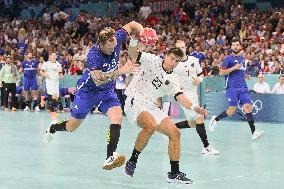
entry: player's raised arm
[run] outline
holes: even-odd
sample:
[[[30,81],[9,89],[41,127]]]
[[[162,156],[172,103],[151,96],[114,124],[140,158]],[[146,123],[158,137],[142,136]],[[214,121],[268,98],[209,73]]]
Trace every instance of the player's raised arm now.
[[[138,39],[140,34],[143,30],[143,26],[137,22],[133,21],[130,22],[123,26],[123,28],[129,33],[127,34],[132,34],[134,36]]]

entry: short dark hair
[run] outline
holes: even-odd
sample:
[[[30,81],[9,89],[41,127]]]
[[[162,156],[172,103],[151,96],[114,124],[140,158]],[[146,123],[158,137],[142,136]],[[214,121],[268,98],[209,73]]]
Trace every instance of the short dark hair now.
[[[183,51],[179,48],[175,46],[171,48],[167,51],[167,55],[171,54],[171,53],[177,56],[182,58],[184,55]]]
[[[231,40],[231,44],[237,42],[238,42],[242,45],[240,38],[236,37],[235,37]]]

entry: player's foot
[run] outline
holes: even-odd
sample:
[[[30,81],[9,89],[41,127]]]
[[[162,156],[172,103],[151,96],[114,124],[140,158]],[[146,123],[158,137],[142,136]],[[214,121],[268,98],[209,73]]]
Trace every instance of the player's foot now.
[[[201,153],[207,155],[219,155],[220,153],[221,152],[215,149],[209,145],[209,146],[203,149]]]
[[[12,112],[18,111],[17,110],[17,109],[13,107],[12,108]]]
[[[251,137],[252,142],[253,141],[258,139],[263,135],[264,131],[255,130]]]
[[[35,112],[39,112],[40,110],[39,106],[36,106],[35,108]]]
[[[50,131],[50,127],[45,131],[44,136],[44,140],[47,144],[48,143],[53,140],[53,135]]]
[[[25,111],[30,111],[30,109],[27,105],[24,110]]]
[[[132,161],[127,161],[125,168],[125,173],[129,176],[133,177],[134,172],[136,168],[136,163]]]
[[[105,162],[103,166],[103,169],[108,170],[114,169],[114,168],[122,166],[125,162],[125,158],[126,159],[124,155],[120,155],[116,152],[113,152],[113,156],[110,156]]]
[[[181,172],[174,173],[170,172],[169,171],[167,181],[170,183],[176,183],[189,184],[193,184],[193,181],[185,176],[187,175]]]
[[[4,108],[4,111],[7,112],[9,111],[8,108]]]
[[[212,116],[210,121],[209,124],[209,129],[212,133],[214,131],[217,125],[217,121],[214,119],[218,116]]]

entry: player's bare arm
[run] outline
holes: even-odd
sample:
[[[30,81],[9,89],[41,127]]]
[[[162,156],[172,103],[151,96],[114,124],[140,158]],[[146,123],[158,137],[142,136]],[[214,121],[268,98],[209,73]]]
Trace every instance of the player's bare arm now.
[[[227,69],[223,68],[220,69],[219,75],[224,76],[232,72],[241,68],[242,66],[242,64],[236,64],[236,65],[232,67]]]
[[[207,115],[207,110],[197,105],[192,103],[183,93],[179,93],[181,94],[177,94],[175,97],[176,100],[183,106],[188,109],[194,110],[196,112],[202,115]]]
[[[128,61],[127,64],[124,65],[117,70],[105,73],[100,70],[95,70],[91,71],[91,76],[93,80],[97,86],[108,83],[109,82],[117,78],[121,75],[124,74],[130,74],[132,72],[136,65],[134,64],[130,61]]]

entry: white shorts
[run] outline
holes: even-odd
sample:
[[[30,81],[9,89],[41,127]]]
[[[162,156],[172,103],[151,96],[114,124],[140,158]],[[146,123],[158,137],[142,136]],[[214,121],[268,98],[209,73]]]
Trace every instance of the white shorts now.
[[[201,115],[197,113],[193,110],[190,110],[182,106],[181,106],[183,110],[187,120],[190,121],[197,120],[195,119]],[[199,105],[198,96],[196,95],[189,95],[185,93],[184,93],[185,95],[191,102],[196,104]]]
[[[59,96],[59,81],[46,81],[46,90],[47,94],[51,95],[55,95]]]
[[[127,117],[130,123],[137,123],[137,119],[138,117],[141,113],[146,111],[150,113],[154,118],[157,124],[159,125],[165,118],[170,117],[165,112],[158,108],[156,104],[142,97],[127,97],[125,103],[125,105],[124,109]]]

